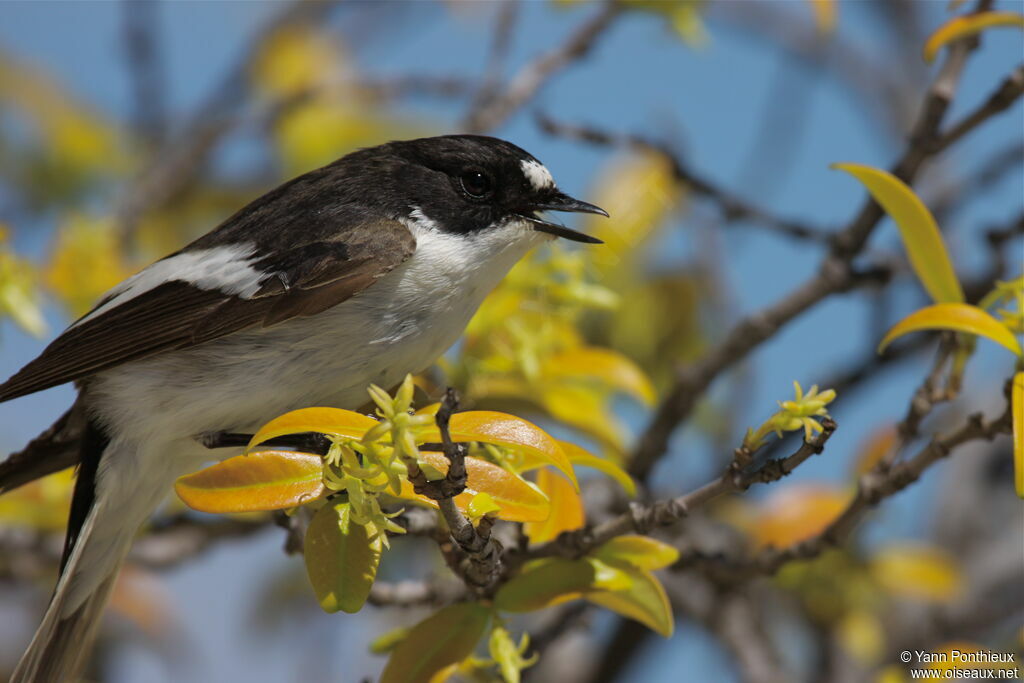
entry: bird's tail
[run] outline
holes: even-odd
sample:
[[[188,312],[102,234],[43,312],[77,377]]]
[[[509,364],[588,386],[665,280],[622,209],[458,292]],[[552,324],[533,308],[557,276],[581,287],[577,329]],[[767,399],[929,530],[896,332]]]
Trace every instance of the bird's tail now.
[[[93,510],[81,531],[75,547],[60,579],[42,622],[12,675],[10,683],[52,683],[77,681],[88,660],[99,623],[125,555],[131,543],[132,534],[122,534],[118,544],[103,543],[103,552],[110,553],[104,562],[104,575],[96,577],[83,575],[82,569],[96,549],[89,547],[99,517]]]
[[[42,622],[12,675],[10,683],[70,683],[78,680],[88,660],[100,620],[121,566],[137,530],[161,498],[166,482],[142,481],[133,460],[137,453],[116,443],[101,449],[101,456],[84,451],[73,500],[64,567]],[[98,467],[88,468],[87,463],[91,456]]]

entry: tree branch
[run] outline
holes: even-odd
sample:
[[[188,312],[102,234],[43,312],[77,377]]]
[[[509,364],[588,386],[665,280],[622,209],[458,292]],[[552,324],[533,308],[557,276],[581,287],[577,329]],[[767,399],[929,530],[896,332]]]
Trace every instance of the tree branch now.
[[[1024,94],[1024,64],[1017,67],[1001,84],[982,105],[955,124],[937,140],[935,152],[939,152],[954,144],[992,117],[1006,110],[1018,99]]]
[[[630,463],[630,471],[640,478],[645,478],[657,460],[667,451],[669,438],[679,424],[686,420],[698,400],[718,376],[776,333],[781,327],[827,297],[846,290],[850,287],[851,262],[863,247],[883,216],[882,208],[869,196],[856,217],[833,240],[830,254],[825,257],[817,275],[798,287],[777,303],[740,321],[714,350],[698,363],[682,371],[656,411],[654,418],[641,436]],[[926,159],[937,150],[938,129],[953,97],[966,60],[978,41],[964,40],[952,46],[940,72],[928,90],[906,151],[892,168],[893,174],[910,184]]]
[[[620,535],[631,533],[648,534],[653,528],[671,525],[686,516],[693,510],[725,494],[745,491],[753,484],[774,482],[786,476],[812,456],[823,452],[825,445],[836,429],[836,423],[827,417],[821,421],[822,431],[809,441],[804,441],[796,451],[787,457],[769,461],[756,470],[745,469],[738,459],[733,461],[720,477],[685,495],[648,505],[633,502],[629,511],[595,527],[565,532],[553,540],[513,556],[512,564],[539,557],[554,556],[578,557]]]
[[[758,574],[773,574],[788,562],[813,558],[830,548],[840,546],[868,511],[919,479],[928,468],[947,456],[957,447],[974,440],[991,440],[1001,434],[1009,434],[1011,429],[1011,412],[1009,404],[1004,413],[993,421],[986,421],[980,413],[972,415],[958,428],[946,436],[934,438],[910,459],[893,464],[882,461],[871,471],[861,476],[855,496],[845,509],[821,532],[813,537],[783,549],[770,548],[746,559],[728,559],[720,556],[708,557],[697,551],[684,552],[675,566],[680,569],[699,567],[712,570],[717,579],[735,582],[746,580]]]

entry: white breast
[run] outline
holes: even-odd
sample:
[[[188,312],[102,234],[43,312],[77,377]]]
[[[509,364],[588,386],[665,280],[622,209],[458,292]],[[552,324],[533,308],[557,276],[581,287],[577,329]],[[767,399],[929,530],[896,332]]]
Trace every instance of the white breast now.
[[[418,240],[416,250],[409,260],[352,299],[313,317],[293,319],[269,328],[242,332],[190,349],[171,352],[111,369],[97,376],[89,388],[100,417],[123,433],[134,433],[139,440],[181,438],[208,431],[248,431],[289,410],[316,405],[356,408],[367,401],[366,387],[372,382],[386,387],[396,384],[406,373],[424,370],[456,341],[483,299],[530,248],[548,238],[521,221],[467,235],[453,235],[437,230],[430,220],[416,212],[407,224]]]

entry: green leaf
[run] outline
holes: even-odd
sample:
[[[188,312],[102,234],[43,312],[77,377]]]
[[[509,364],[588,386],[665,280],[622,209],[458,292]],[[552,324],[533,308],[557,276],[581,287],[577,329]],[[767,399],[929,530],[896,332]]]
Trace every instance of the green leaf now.
[[[896,223],[904,243],[912,267],[926,290],[936,303],[956,303],[964,301],[964,295],[957,279],[940,232],[932,214],[912,190],[902,181],[886,171],[859,164],[837,163],[832,168],[846,171],[859,180]]]
[[[520,573],[502,586],[496,594],[494,604],[500,610],[512,612],[529,612],[580,597],[582,593],[592,588],[596,577],[595,569],[588,561],[557,558],[551,558],[534,561],[525,565]]]
[[[879,344],[879,353],[895,339],[910,332],[936,329],[951,330],[985,337],[1001,345],[1020,356],[1022,352],[1019,344],[1012,333],[994,317],[978,307],[966,304],[946,303],[927,307],[914,312],[904,318],[890,329]]]
[[[507,630],[500,626],[495,626],[491,632],[488,645],[491,658],[498,664],[504,683],[519,683],[521,679],[521,671],[537,662],[537,654],[527,659],[522,656],[528,647],[529,641],[528,636],[524,634],[521,643],[517,645]]]
[[[674,629],[674,621],[669,601],[661,584],[651,573],[645,570],[625,565],[623,570],[631,579],[627,588],[614,591],[599,591],[586,593],[583,597],[589,601],[612,610],[622,615],[640,622],[666,638],[671,637]]]
[[[606,543],[592,553],[592,556],[607,562],[615,564],[626,564],[639,569],[656,570],[673,564],[679,558],[679,552],[675,547],[646,536],[636,535],[626,535],[617,537]]]
[[[352,521],[350,503],[325,504],[314,516],[305,534],[304,551],[307,574],[321,607],[330,614],[339,610],[349,613],[359,612],[368,597],[375,577],[381,554],[381,539],[376,531]]]
[[[175,484],[175,491],[184,503],[195,510],[213,513],[233,513],[284,509],[310,502],[324,494],[322,457],[316,455],[286,451],[267,451],[234,457],[202,470],[179,478]]]
[[[402,626],[383,633],[372,641],[369,646],[370,653],[381,655],[390,653],[396,646],[406,638],[411,630],[412,626]]]
[[[434,674],[453,664],[460,662],[471,654],[487,627],[491,611],[478,603],[460,603],[443,608],[413,627],[406,638],[395,647],[381,678],[381,683],[427,683]]]

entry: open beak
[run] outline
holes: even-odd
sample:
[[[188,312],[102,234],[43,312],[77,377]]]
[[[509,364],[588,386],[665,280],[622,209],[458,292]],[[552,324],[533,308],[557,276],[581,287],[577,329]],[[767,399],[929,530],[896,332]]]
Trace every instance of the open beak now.
[[[543,201],[530,206],[530,213],[519,214],[522,218],[533,224],[534,229],[543,232],[574,241],[593,244],[600,244],[604,242],[595,237],[573,230],[562,225],[544,220],[531,213],[535,211],[556,211],[597,214],[608,217],[608,213],[595,205],[575,199],[560,192],[556,192]]]

